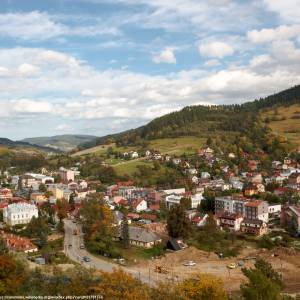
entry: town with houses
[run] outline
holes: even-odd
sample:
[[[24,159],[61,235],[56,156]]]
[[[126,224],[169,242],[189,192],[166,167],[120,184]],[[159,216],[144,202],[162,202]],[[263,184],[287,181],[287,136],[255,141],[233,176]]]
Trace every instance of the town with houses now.
[[[222,167],[222,176],[212,176],[208,171],[203,171],[183,158],[173,157],[155,152],[146,151],[145,159],[156,161],[166,162],[180,168],[182,172],[192,183],[193,188],[189,190],[184,187],[165,189],[159,189],[152,187],[136,186],[132,180],[124,181],[119,181],[107,186],[105,191],[98,192],[94,181],[90,181],[82,177],[80,173],[80,163],[69,169],[62,166],[56,172],[49,172],[43,167],[40,173],[11,174],[9,170],[4,170],[1,175],[0,206],[2,218],[1,229],[1,235],[9,249],[26,253],[38,252],[38,247],[32,239],[18,235],[18,230],[30,223],[33,219],[43,215],[42,211],[44,206],[50,206],[54,213],[54,224],[59,221],[57,201],[72,202],[65,217],[79,222],[82,218],[81,210],[85,202],[96,196],[101,198],[113,213],[115,226],[122,226],[125,211],[129,226],[129,241],[131,245],[146,248],[151,248],[163,242],[167,245],[171,245],[172,250],[178,249],[178,240],[182,241],[182,237],[173,237],[168,235],[166,215],[160,212],[170,211],[174,206],[181,206],[183,199],[187,203],[184,212],[191,225],[199,230],[203,230],[209,218],[213,218],[220,230],[253,236],[258,238],[274,231],[293,232],[294,236],[300,235],[300,207],[292,197],[300,195],[300,166],[293,160],[287,157],[282,161],[273,161],[271,173],[269,176],[259,171],[259,160],[248,160],[248,170],[236,175],[228,166]],[[219,160],[210,146],[197,151],[197,156],[210,165]],[[212,209],[202,209],[209,200],[206,197],[208,190],[215,195]],[[122,154],[135,159],[139,157],[139,153],[134,151]],[[120,230],[113,240],[122,240]],[[234,154],[229,152],[228,159],[234,158]],[[273,197],[259,197],[267,193]],[[280,200],[283,196],[287,196],[287,201]]]

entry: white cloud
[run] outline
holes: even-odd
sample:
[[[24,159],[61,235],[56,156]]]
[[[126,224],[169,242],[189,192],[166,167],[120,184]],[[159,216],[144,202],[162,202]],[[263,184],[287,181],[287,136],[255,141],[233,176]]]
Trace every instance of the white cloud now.
[[[206,61],[203,65],[206,67],[214,67],[220,65],[220,64],[219,60],[215,59],[213,59]]]
[[[114,128],[121,130],[145,123],[151,119],[188,105],[201,104],[223,103],[244,101],[267,95],[296,84],[300,82],[300,50],[290,41],[277,41],[273,43],[271,53],[254,57],[250,63],[218,71],[212,70],[195,69],[157,76],[138,73],[127,70],[108,70],[102,71],[96,70],[83,61],[73,56],[64,53],[42,49],[19,48],[0,50],[0,64],[4,74],[17,70],[19,66],[26,64],[39,68],[39,72],[34,77],[18,76],[11,76],[1,77],[0,85],[1,105],[6,108],[0,112],[1,118],[26,119],[32,119],[31,114],[35,115],[34,120],[40,114],[56,119],[56,126],[59,119],[60,125],[77,123],[81,120],[87,123],[94,119],[102,119],[101,125],[109,124],[110,120],[117,118],[128,121],[119,125],[114,122]],[[55,130],[68,130],[61,126]]]
[[[299,23],[300,17],[300,8],[299,10],[300,5],[299,0],[264,0],[265,5],[266,4],[267,8],[277,13],[278,13],[282,20],[283,20],[287,22],[294,22]]]
[[[55,20],[55,17],[51,16],[45,12],[33,11],[32,12],[16,13],[6,13],[0,14],[0,36],[10,37],[16,39],[32,41],[33,40],[44,40],[64,36],[82,36],[115,35],[120,35],[120,31],[115,27],[102,24],[74,26],[71,27]]]
[[[60,124],[54,128],[56,129],[56,130],[65,132],[67,131],[71,131],[73,130],[72,126],[71,126],[67,124]]]
[[[163,63],[172,64],[176,64],[176,58],[173,49],[169,48],[166,48],[159,54],[153,57],[153,62],[157,63],[158,64]]]
[[[37,75],[39,72],[39,68],[33,65],[25,63],[24,63],[20,65],[17,70],[20,75],[23,76],[28,76],[28,77]]]
[[[214,57],[221,58],[232,55],[234,52],[234,51],[233,47],[223,42],[213,41],[215,42],[206,42],[200,43],[199,47],[199,51],[201,55],[209,57]]]
[[[300,25],[293,25],[289,26],[283,25],[276,28],[263,29],[259,30],[254,30],[247,32],[247,36],[250,41],[254,43],[264,43],[282,39],[289,39],[297,37],[300,37]]]

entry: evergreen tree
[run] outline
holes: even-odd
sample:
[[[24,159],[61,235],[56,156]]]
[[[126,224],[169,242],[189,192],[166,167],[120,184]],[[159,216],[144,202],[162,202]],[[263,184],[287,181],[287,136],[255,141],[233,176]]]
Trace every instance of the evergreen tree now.
[[[8,252],[8,249],[4,240],[1,236],[0,239],[0,255],[2,255]]]
[[[176,238],[180,237],[185,238],[189,235],[191,225],[189,220],[186,215],[184,208],[180,205],[173,205],[170,210],[167,220],[167,229],[170,237]]]
[[[129,226],[128,222],[127,213],[124,213],[121,226],[121,233],[122,243],[124,248],[127,249],[130,247],[129,232]]]

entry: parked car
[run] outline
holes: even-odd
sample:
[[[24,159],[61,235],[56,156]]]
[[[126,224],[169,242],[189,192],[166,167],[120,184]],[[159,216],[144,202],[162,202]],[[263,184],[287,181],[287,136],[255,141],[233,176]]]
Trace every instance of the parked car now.
[[[91,260],[88,256],[84,256],[83,259],[83,261],[88,262],[92,261]]]
[[[80,249],[84,249],[85,247],[83,243],[81,244],[80,245]]]
[[[188,261],[186,262],[182,265],[187,266],[189,267],[190,266],[196,266],[196,263],[193,261]]]
[[[244,262],[245,261],[242,260],[238,261],[238,265],[239,267],[243,267],[244,266]]]
[[[71,248],[72,246],[72,244],[70,244],[69,243],[68,248]]]
[[[237,266],[237,264],[235,263],[229,263],[231,264],[227,265],[227,268],[231,269],[235,269]]]

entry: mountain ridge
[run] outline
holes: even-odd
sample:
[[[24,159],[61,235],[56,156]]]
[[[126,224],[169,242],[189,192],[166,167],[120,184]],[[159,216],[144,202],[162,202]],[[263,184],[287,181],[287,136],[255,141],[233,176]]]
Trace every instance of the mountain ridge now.
[[[200,105],[192,106],[187,106],[180,110],[161,116],[138,128],[127,130],[119,133],[104,136],[78,146],[79,151],[100,145],[114,143],[124,146],[129,145],[139,144],[150,140],[162,138],[169,138],[181,136],[194,136],[207,138],[209,136],[228,135],[232,134],[236,137],[245,136],[255,144],[255,134],[261,134],[257,138],[261,139],[259,147],[263,149],[268,148],[263,141],[264,135],[271,130],[261,118],[260,114],[265,110],[278,106],[283,106],[296,104],[300,104],[300,84],[290,88],[263,98],[257,99],[240,104],[219,105],[207,106]]]

